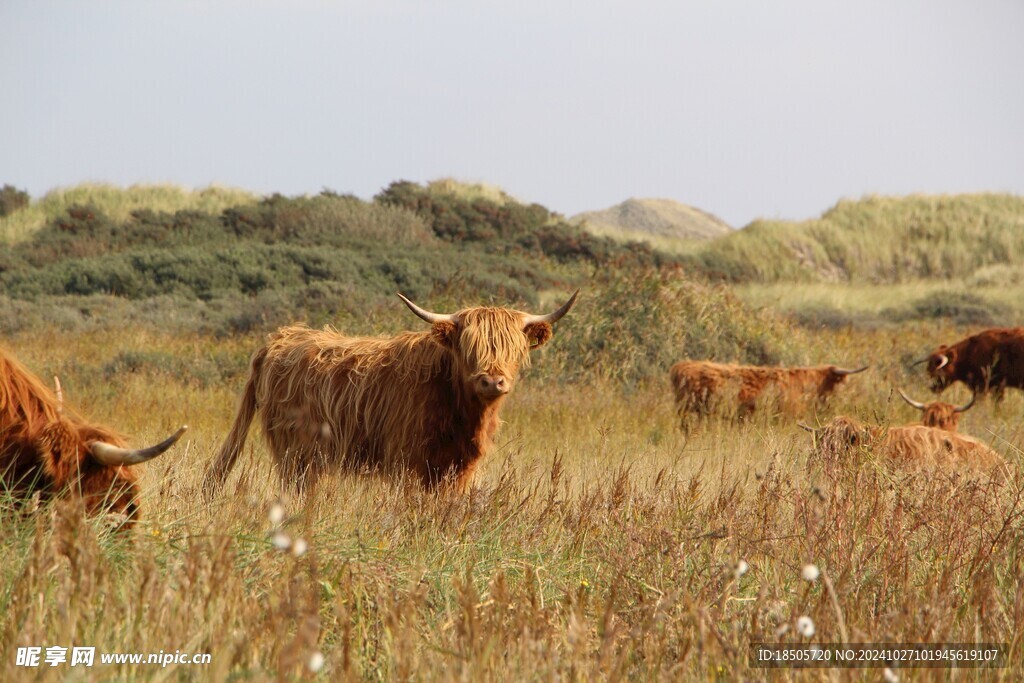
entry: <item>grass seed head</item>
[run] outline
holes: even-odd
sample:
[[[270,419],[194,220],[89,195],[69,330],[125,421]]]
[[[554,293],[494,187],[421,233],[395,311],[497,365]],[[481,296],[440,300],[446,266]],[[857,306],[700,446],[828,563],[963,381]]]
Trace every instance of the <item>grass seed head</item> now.
[[[803,615],[796,620],[796,629],[803,637],[808,638],[813,637],[816,631],[814,622],[809,616]]]

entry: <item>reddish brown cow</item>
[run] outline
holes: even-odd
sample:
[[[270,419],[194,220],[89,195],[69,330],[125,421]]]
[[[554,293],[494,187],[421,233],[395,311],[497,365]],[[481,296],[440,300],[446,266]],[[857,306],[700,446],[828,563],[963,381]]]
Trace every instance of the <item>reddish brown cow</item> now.
[[[1024,388],[1024,328],[999,328],[986,330],[950,346],[942,345],[926,358],[918,363],[927,363],[927,370],[933,381],[932,391],[939,393],[953,383],[959,381],[967,385],[973,393],[983,395],[992,390],[997,400],[1001,400],[1006,387]]]
[[[11,356],[0,350],[0,473],[5,492],[24,501],[36,491],[45,499],[58,494],[80,496],[91,514],[106,512],[123,515],[128,526],[138,517],[138,492],[135,475],[129,466],[150,460],[170,448],[187,428],[183,426],[173,435],[156,446],[137,450],[126,449],[123,437],[107,427],[90,423],[64,406],[61,399],[35,376]]]
[[[220,488],[240,454],[255,411],[261,412],[263,431],[281,478],[301,489],[331,467],[358,470],[365,468],[410,472],[430,488],[450,478],[460,490],[466,486],[481,458],[489,451],[499,423],[498,414],[522,367],[529,363],[529,352],[550,340],[553,325],[573,307],[578,290],[559,310],[543,316],[503,308],[473,307],[446,316],[428,312],[399,295],[409,308],[432,327],[426,331],[405,333],[392,338],[349,337],[329,328],[319,331],[300,326],[281,328],[252,358],[251,371],[232,430],[206,475],[203,487],[208,496]]]
[[[835,418],[820,429],[800,426],[815,434],[816,452],[826,467],[834,467],[864,449],[882,456],[899,466],[908,467],[932,466],[951,467],[964,467],[994,473],[1005,473],[1006,463],[1002,456],[980,440],[964,435],[921,425],[912,425],[893,427],[869,426],[849,417],[841,416]]]
[[[848,376],[866,370],[869,366],[850,370],[831,365],[818,367],[794,368],[749,366],[698,361],[680,361],[669,370],[679,416],[684,418],[691,413],[705,416],[720,402],[735,408],[737,416],[744,417],[754,411],[760,398],[769,388],[777,394],[779,410],[792,414],[800,411],[809,403],[823,403]]]
[[[922,412],[922,425],[942,429],[948,431],[956,432],[959,424],[960,414],[968,410],[974,405],[977,396],[973,395],[968,403],[960,406],[938,401],[925,404],[914,400],[907,396],[901,389],[897,389],[898,393],[908,404]]]

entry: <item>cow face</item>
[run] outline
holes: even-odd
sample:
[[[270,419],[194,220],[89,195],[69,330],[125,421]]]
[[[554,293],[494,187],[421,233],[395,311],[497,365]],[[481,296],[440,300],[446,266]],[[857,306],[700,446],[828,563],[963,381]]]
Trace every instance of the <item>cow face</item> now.
[[[521,368],[529,365],[529,352],[547,342],[553,334],[552,325],[571,309],[578,294],[578,290],[559,310],[546,315],[534,315],[510,309],[483,307],[465,309],[450,315],[435,314],[420,308],[404,297],[403,301],[421,318],[433,324],[432,334],[435,341],[451,351],[453,360],[453,379],[462,384],[466,395],[474,396],[486,405],[499,400],[511,391]]]
[[[866,365],[856,369],[848,369],[832,365],[826,368],[821,378],[818,391],[820,399],[825,399],[834,391],[837,386],[841,384],[851,375],[860,373],[866,371],[870,366]]]
[[[939,394],[954,381],[954,372],[956,357],[956,350],[943,345],[930,355],[927,362],[927,372],[933,378],[932,391]]]
[[[434,338],[452,351],[454,362],[453,372],[469,393],[486,403],[499,399],[510,392],[522,367],[529,365],[529,352],[546,342],[552,335],[551,324],[544,322],[524,325],[524,314],[512,310],[496,308],[475,308],[463,310],[456,314],[457,321],[434,323]]]
[[[956,406],[951,404],[940,402],[934,402],[927,405],[922,416],[922,425],[942,429],[948,431],[957,431],[960,416]]]
[[[123,526],[130,526],[138,516],[138,490],[135,476],[128,466],[148,461],[170,448],[188,428],[183,426],[173,435],[159,444],[147,448],[131,450],[110,441],[121,441],[108,430],[76,422],[62,416],[49,424],[34,442],[45,473],[56,491],[82,497],[88,514],[109,514],[119,518]]]
[[[111,434],[88,426],[78,425],[66,418],[59,418],[47,426],[35,442],[35,447],[42,461],[43,469],[56,492],[65,492],[69,495],[81,497],[89,514],[110,514],[120,518],[130,525],[138,515],[136,478],[129,468],[116,464],[107,464],[93,454],[94,444],[113,438]]]
[[[138,499],[139,492],[135,476],[128,467],[110,467],[99,464],[90,458],[84,465],[82,476],[78,484],[87,512],[95,515],[108,514],[122,526],[129,527],[138,519],[139,508]]]
[[[896,389],[905,402],[922,412],[922,425],[950,431],[957,431],[959,422],[960,414],[970,409],[974,404],[976,398],[974,394],[968,403],[959,406],[942,402],[934,402],[926,404],[916,401],[905,394],[902,389]]]

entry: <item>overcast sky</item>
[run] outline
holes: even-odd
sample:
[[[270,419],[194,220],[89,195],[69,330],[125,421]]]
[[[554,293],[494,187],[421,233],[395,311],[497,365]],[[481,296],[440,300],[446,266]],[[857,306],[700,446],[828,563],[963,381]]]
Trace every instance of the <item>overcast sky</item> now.
[[[810,218],[844,197],[885,194],[1003,191],[1024,194],[1024,3],[1019,0],[825,0],[613,2],[464,2],[260,0],[213,2],[64,2],[0,0],[0,184],[11,183],[38,197],[54,187],[98,180],[120,184],[171,182],[197,188],[216,183],[262,192],[318,193],[323,187],[368,198],[396,179],[423,181],[444,177],[486,182],[567,215],[609,206],[630,197],[668,197],[710,211],[738,228],[755,218]]]

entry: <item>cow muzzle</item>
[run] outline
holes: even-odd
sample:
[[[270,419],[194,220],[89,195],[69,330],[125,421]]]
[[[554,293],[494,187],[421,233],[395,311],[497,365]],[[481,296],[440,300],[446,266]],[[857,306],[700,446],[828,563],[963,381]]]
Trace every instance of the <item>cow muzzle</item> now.
[[[504,375],[488,375],[486,374],[476,377],[474,385],[476,393],[482,398],[487,399],[494,399],[509,393],[511,387],[511,383]]]

